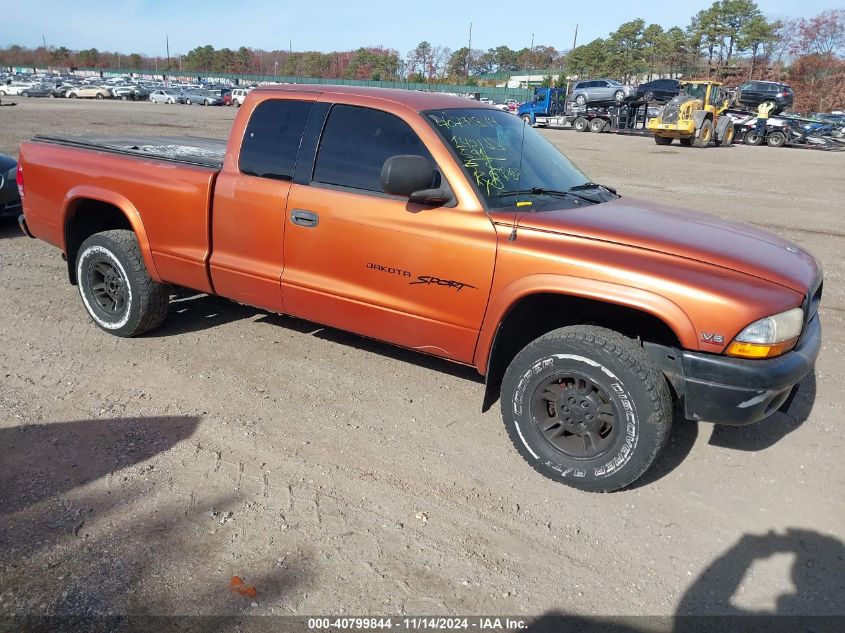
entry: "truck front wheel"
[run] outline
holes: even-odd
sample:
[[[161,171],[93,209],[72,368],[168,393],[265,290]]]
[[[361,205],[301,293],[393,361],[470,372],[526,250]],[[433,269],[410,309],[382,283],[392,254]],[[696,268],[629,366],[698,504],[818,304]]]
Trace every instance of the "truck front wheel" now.
[[[153,329],[163,322],[168,311],[169,295],[168,285],[153,281],[146,268],[136,236],[130,230],[111,230],[92,235],[84,241],[79,250],[76,261],[77,282],[82,300],[88,312],[98,326],[112,334],[123,337],[133,337]]]
[[[672,421],[672,400],[665,378],[642,347],[632,340],[606,328],[590,326],[571,326],[555,330],[535,340],[518,353],[506,371],[502,386],[502,414],[510,438],[515,447],[534,469],[549,478],[588,492],[607,492],[621,489],[638,479],[652,464],[666,443]]]
[[[705,119],[702,123],[698,133],[698,135],[693,143],[694,146],[700,148],[704,148],[708,147],[713,135],[713,124],[709,119]]]

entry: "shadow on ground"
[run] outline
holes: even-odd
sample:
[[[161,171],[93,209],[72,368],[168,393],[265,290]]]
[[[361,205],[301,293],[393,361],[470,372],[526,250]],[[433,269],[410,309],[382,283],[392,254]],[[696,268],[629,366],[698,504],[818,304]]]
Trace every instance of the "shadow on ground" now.
[[[174,336],[190,332],[196,332],[242,320],[256,318],[256,322],[264,323],[331,342],[440,372],[481,384],[484,380],[475,369],[447,361],[443,359],[378,341],[290,316],[271,313],[261,309],[243,305],[220,297],[208,295],[187,289],[178,288],[172,291],[170,309],[167,319],[162,326],[146,335],[152,337]],[[482,396],[479,392],[479,403]]]
[[[191,451],[163,456],[199,428],[199,417],[175,416],[59,422],[0,429],[0,622],[0,631],[76,631],[169,630],[167,618],[111,617],[117,614],[238,614],[255,612],[252,604],[279,604],[312,574],[311,552],[297,549],[288,567],[275,566],[276,559],[256,560],[249,547],[255,537],[262,543],[264,537],[250,533],[246,524],[220,522],[205,504],[195,503],[192,485],[179,486],[182,459],[190,459]],[[204,501],[217,508],[241,508],[246,501],[236,487],[230,495],[199,493]],[[237,619],[196,618],[197,631],[229,631],[238,625]],[[242,576],[247,585],[257,587],[257,596],[237,594],[228,586],[232,575]],[[244,549],[232,539],[242,538]]]
[[[674,617],[624,616],[614,618],[571,616],[563,612],[552,612],[543,615],[525,629],[528,633],[591,632],[626,633],[722,633],[726,632],[791,633],[798,631],[812,631],[816,633],[840,633],[845,616],[845,545],[837,538],[806,529],[788,529],[785,533],[747,534],[709,565],[688,588],[679,603]],[[769,577],[749,575],[753,564],[781,554],[793,555],[788,582],[792,588],[777,597],[774,609],[769,611],[753,611],[734,606],[733,601],[741,589],[752,589],[760,581],[771,581]]]
[[[26,425],[0,429],[0,506],[0,512],[7,515],[47,499],[59,496],[72,489],[146,460],[171,448],[193,434],[199,423],[199,417],[184,416],[89,420]]]
[[[12,218],[0,218],[0,239],[23,238],[25,236],[21,230],[16,219]]]

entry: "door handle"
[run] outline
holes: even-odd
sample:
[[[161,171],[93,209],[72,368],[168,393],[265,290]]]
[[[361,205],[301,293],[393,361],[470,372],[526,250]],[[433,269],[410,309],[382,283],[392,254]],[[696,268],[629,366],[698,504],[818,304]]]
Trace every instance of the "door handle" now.
[[[311,211],[300,209],[292,209],[290,216],[292,223],[303,227],[312,228],[317,226],[319,221],[319,215]]]

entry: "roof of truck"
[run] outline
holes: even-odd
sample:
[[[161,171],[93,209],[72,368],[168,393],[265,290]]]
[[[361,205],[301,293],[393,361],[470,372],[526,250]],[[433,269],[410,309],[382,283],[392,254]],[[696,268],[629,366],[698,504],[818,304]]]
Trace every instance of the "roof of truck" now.
[[[276,92],[315,92],[330,95],[345,95],[375,98],[407,106],[418,111],[423,111],[431,109],[464,107],[496,109],[491,106],[472,99],[453,95],[435,92],[355,86],[320,84],[284,84],[257,87],[253,92],[257,93]]]

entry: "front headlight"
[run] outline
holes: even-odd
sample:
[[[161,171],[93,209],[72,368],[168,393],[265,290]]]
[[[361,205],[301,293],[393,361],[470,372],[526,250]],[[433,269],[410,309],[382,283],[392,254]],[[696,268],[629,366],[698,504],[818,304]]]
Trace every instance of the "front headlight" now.
[[[795,308],[784,312],[758,320],[744,328],[735,338],[728,347],[725,353],[731,356],[746,358],[769,358],[781,355],[794,347],[801,333],[805,314],[801,308]]]

